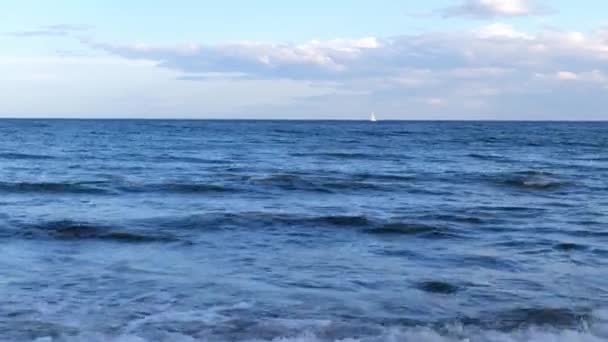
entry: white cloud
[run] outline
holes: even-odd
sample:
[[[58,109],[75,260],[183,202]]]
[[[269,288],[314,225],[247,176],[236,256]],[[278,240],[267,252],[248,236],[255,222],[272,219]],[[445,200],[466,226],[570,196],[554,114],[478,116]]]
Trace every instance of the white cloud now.
[[[559,80],[567,81],[578,80],[578,75],[575,73],[567,71],[560,71],[556,73],[556,78]]]
[[[531,35],[516,30],[510,25],[499,23],[494,23],[477,30],[477,33],[480,38],[505,38],[512,39],[516,38],[527,39],[534,39]]]
[[[578,73],[567,71],[559,71],[554,74],[554,79],[561,81],[576,81],[599,84],[604,85],[608,85],[608,76],[603,72],[599,70],[592,70]]]
[[[360,58],[370,50],[382,49],[382,43],[375,36],[359,39],[338,39],[327,41],[311,41],[306,43],[293,45],[255,42],[240,42],[214,46],[191,44],[176,46],[154,46],[141,44],[125,45],[118,45],[90,42],[84,42],[95,48],[128,58],[157,60],[164,65],[171,68],[194,72],[241,72],[249,74],[254,77],[258,77],[262,74],[276,78],[294,78],[321,77],[325,74],[339,73],[345,71],[350,63]]]
[[[533,0],[461,0],[459,4],[445,9],[441,11],[445,17],[456,16],[464,16],[480,18],[505,17],[511,17],[526,16],[543,13],[539,6],[536,5]]]
[[[479,6],[483,7],[488,10],[499,14],[516,16],[519,15],[526,15],[530,13],[531,9],[528,1],[524,0],[477,0],[476,2]]]
[[[496,23],[469,32],[451,33],[434,33],[386,38],[339,39],[326,41],[314,41],[297,44],[275,44],[255,42],[244,42],[216,45],[189,44],[176,46],[133,45],[121,45],[93,42],[86,42],[89,46],[124,58],[152,61],[163,67],[184,73],[185,78],[195,79],[199,76],[211,73],[216,75],[227,74],[229,78],[264,79],[321,80],[353,84],[358,80],[374,79],[395,80],[404,84],[422,84],[427,82],[426,78],[434,72],[442,72],[444,77],[473,79],[477,78],[506,77],[515,70],[531,75],[552,70],[565,70],[573,72],[600,70],[608,65],[608,43],[599,35],[547,30],[534,34],[520,31],[509,25]]]

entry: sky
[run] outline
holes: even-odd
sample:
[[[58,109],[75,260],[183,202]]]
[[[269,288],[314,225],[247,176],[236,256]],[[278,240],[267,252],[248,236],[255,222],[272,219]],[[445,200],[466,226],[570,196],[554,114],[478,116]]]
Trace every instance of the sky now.
[[[338,0],[328,1],[230,0],[218,1],[196,0],[3,0],[0,4],[0,117],[133,118],[228,118],[309,119],[366,119],[373,110],[379,119],[456,120],[608,120],[608,0],[432,0],[422,1],[390,0]]]

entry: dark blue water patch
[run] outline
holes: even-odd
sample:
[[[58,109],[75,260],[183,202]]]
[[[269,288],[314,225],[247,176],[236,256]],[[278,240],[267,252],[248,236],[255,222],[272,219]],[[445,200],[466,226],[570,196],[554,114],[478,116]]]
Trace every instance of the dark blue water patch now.
[[[460,287],[454,284],[445,281],[435,280],[431,280],[427,281],[423,281],[416,284],[417,288],[423,291],[431,293],[448,295],[450,294],[454,294],[460,290]]]
[[[393,249],[386,247],[381,248],[383,249],[373,250],[373,254],[380,255],[388,257],[403,258],[410,258],[420,260],[421,256],[417,253],[413,252],[412,250],[406,249]]]
[[[577,237],[587,238],[602,239],[608,239],[608,228],[604,227],[604,229],[599,229],[593,228],[587,229],[565,230],[563,233],[570,236]],[[600,225],[598,228],[602,228]]]
[[[378,173],[356,173],[351,175],[347,174],[345,176],[352,177],[357,180],[362,180],[366,181],[369,180],[374,181],[391,182],[402,183],[402,182],[406,183],[410,183],[418,178],[413,174],[400,174]]]
[[[111,226],[66,220],[60,221],[53,221],[36,224],[26,225],[22,224],[14,231],[15,235],[31,239],[78,240],[95,240],[128,243],[174,242],[178,240],[175,237],[167,235],[161,235],[154,233],[116,228]]]
[[[433,226],[422,223],[390,222],[389,223],[379,224],[369,228],[364,229],[363,232],[372,235],[389,238],[400,237],[417,237],[427,239],[459,239],[464,237],[464,235],[454,230],[444,226]]]
[[[592,254],[599,256],[603,258],[608,258],[608,249],[594,248],[591,251]]]
[[[466,156],[472,159],[480,160],[485,161],[489,161],[503,163],[511,163],[514,161],[513,160],[503,155],[491,154],[471,153]]]
[[[435,221],[451,223],[460,223],[474,225],[481,225],[489,222],[496,223],[499,221],[495,219],[483,218],[479,216],[475,216],[455,214],[439,214],[429,214],[420,216],[419,219],[425,221]]]
[[[54,194],[59,195],[63,194],[67,195],[72,194],[95,195],[120,195],[120,193],[158,193],[191,194],[236,193],[242,190],[238,188],[219,184],[211,184],[195,182],[187,183],[178,182],[156,183],[137,183],[115,180],[113,181],[54,182],[0,182],[0,193],[25,194]]]
[[[146,184],[128,183],[123,183],[115,187],[117,190],[128,193],[162,193],[185,194],[206,194],[221,193],[226,194],[239,192],[240,190],[234,187],[219,184],[193,183],[168,182],[166,183]]]
[[[4,152],[6,153],[0,153],[0,159],[11,160],[48,160],[55,159],[55,157],[50,155],[32,154],[20,153],[12,152],[14,153],[8,152]]]
[[[299,157],[324,157],[340,159],[357,159],[376,158],[376,155],[372,155],[363,153],[351,152],[295,152],[290,154],[290,156]]]
[[[370,182],[360,181],[345,178],[343,179],[326,176],[312,176],[293,174],[275,174],[263,177],[250,177],[248,183],[255,185],[263,189],[277,189],[289,191],[295,191],[331,194],[345,191],[350,192],[356,191],[360,192],[365,191],[376,191],[389,190],[386,186]]]
[[[34,193],[47,194],[108,194],[111,192],[106,189],[99,187],[99,182],[31,182],[24,181],[20,182],[0,182],[0,192],[20,194]]]
[[[413,223],[409,223],[393,222],[394,223],[389,223],[376,227],[371,228],[365,231],[366,233],[378,235],[412,235],[434,233],[440,230],[436,227],[424,224]]]
[[[555,245],[554,248],[559,251],[567,252],[582,251],[583,251],[589,248],[587,246],[580,244],[569,242],[563,242]]]
[[[152,162],[173,163],[178,163],[201,164],[218,164],[220,165],[225,164],[229,164],[230,162],[229,160],[215,159],[186,156],[162,155],[162,156],[153,157],[150,161]]]
[[[545,211],[545,208],[532,207],[520,206],[479,206],[474,208],[486,212],[506,212],[511,214],[521,212],[530,212],[534,213],[539,214]]]
[[[306,219],[299,222],[304,222],[312,224],[322,224],[336,226],[359,227],[365,227],[370,225],[373,221],[368,218],[364,216],[358,216],[336,215],[330,215],[328,216],[323,216],[311,218]],[[295,220],[296,223],[300,220]]]
[[[301,176],[289,174],[280,174],[257,178],[251,178],[250,182],[256,185],[271,188],[276,188],[284,190],[297,190],[314,192],[325,193],[331,193],[331,190],[313,181],[306,179]]]
[[[262,229],[272,227],[349,227],[354,229],[373,226],[375,221],[364,216],[335,215],[319,216],[313,216],[293,214],[258,212],[246,212],[244,213],[212,213],[201,215],[192,215],[184,217],[174,217],[156,218],[141,222],[152,226],[156,226],[169,229],[201,230],[201,231],[222,229],[227,228],[238,228],[246,230],[257,229]]]
[[[321,158],[325,158],[329,160],[400,160],[409,159],[405,156],[400,154],[389,154],[385,153],[377,154],[371,154],[356,152],[295,152],[290,154],[290,156],[295,157],[304,157]]]
[[[542,248],[546,249],[554,244],[553,240],[548,239],[538,238],[533,239],[518,237],[510,237],[505,239],[507,241],[500,241],[491,243],[492,247],[513,249],[511,251],[517,252],[522,251],[537,250],[538,248]]]

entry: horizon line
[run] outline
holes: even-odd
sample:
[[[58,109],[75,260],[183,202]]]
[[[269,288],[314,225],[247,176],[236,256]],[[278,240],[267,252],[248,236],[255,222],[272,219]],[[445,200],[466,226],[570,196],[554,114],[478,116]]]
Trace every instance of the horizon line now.
[[[302,122],[313,121],[338,122],[342,121],[349,122],[369,122],[369,119],[349,118],[319,119],[291,118],[244,118],[240,117],[230,118],[195,118],[183,117],[179,118],[159,117],[33,117],[4,117],[0,116],[0,121],[5,120],[50,120],[67,121],[71,120],[88,121],[287,121]],[[423,119],[419,118],[413,118],[409,119],[380,119],[375,123],[388,122],[575,122],[591,122],[608,122],[608,119],[452,119],[446,118],[442,119],[438,118]]]

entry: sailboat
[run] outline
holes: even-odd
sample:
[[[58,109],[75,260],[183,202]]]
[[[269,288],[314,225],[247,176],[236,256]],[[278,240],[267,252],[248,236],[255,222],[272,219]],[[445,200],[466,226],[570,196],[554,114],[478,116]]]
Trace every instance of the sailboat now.
[[[376,122],[377,120],[375,116],[375,114],[373,111],[370,116],[370,121],[372,122]]]

